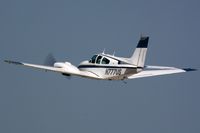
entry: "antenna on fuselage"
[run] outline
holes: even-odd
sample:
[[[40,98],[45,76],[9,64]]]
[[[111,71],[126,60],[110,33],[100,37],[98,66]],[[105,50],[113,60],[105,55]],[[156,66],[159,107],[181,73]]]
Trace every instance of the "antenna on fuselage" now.
[[[112,56],[115,56],[115,49],[114,51]]]
[[[102,54],[105,54],[105,49],[104,47]]]
[[[144,37],[144,34],[142,32],[140,35],[140,38]]]

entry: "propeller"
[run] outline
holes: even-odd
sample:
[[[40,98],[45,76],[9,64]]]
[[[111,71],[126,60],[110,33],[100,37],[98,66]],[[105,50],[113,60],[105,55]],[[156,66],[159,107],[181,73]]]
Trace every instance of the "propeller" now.
[[[49,53],[45,59],[44,61],[44,65],[51,66],[53,66],[56,61],[56,60],[52,53]]]

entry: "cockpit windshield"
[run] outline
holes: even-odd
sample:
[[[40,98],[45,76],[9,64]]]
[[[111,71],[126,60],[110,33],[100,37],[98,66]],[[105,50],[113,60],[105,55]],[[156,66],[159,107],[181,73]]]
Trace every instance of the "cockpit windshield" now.
[[[94,55],[89,61],[90,63],[103,64],[109,64],[110,62],[110,60],[105,57],[104,57],[100,55]]]
[[[95,62],[97,55],[94,55],[90,60],[89,62],[91,63],[95,63]]]
[[[101,64],[100,63],[102,56],[98,56],[96,62],[97,64]]]

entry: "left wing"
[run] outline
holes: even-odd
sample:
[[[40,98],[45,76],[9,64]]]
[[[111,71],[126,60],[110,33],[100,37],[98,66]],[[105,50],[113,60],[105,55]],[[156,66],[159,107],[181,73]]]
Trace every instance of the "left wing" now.
[[[52,71],[61,73],[65,71],[61,68],[47,66],[41,65],[32,64],[20,62],[13,61],[9,60],[5,60],[6,63],[12,64],[25,66],[35,68],[42,69],[46,71]]]
[[[84,77],[93,78],[99,79],[98,75],[96,75],[90,72],[86,71],[81,71],[75,66],[70,63],[59,63],[57,64],[62,64],[62,66],[60,67],[47,66],[43,65],[31,64],[22,62],[18,62],[9,60],[5,60],[5,62],[11,64],[20,65],[28,67],[35,68],[47,71],[51,71],[60,73],[64,75],[73,75],[80,76]]]
[[[129,76],[128,79],[133,79],[138,78],[149,77],[154,76],[165,75],[170,74],[181,73],[191,71],[195,71],[196,69],[187,68],[183,69],[173,67],[157,66],[147,66],[145,67],[146,69],[136,74]]]

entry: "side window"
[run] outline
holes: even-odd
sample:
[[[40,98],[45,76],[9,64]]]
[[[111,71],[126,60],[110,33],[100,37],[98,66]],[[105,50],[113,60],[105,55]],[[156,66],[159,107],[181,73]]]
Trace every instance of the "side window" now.
[[[110,62],[107,58],[103,58],[102,60],[102,64],[109,64]]]
[[[97,64],[101,64],[100,63],[102,56],[98,56],[96,62]]]
[[[91,63],[95,63],[95,62],[97,55],[94,55],[89,62]]]

